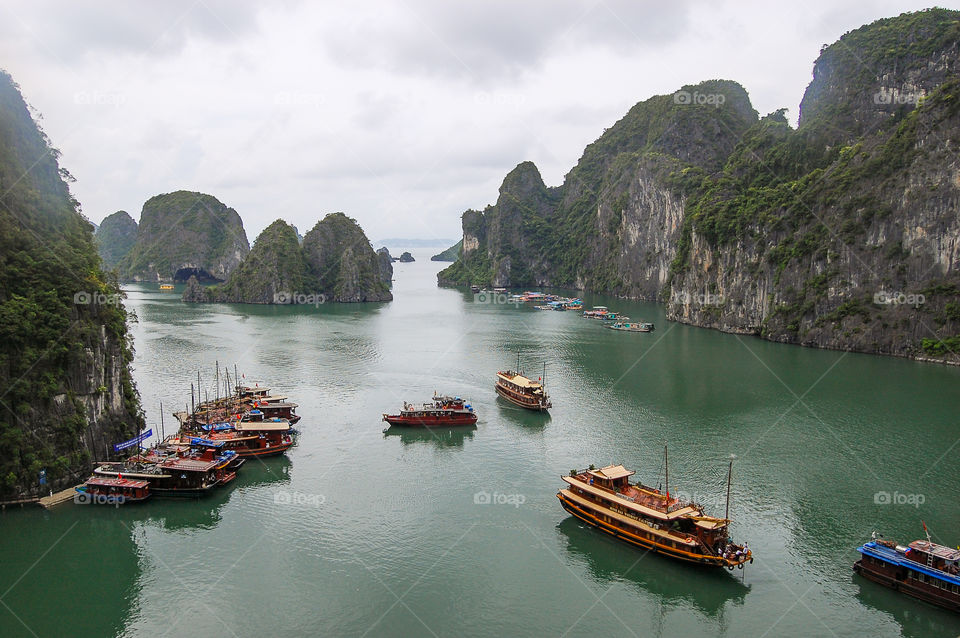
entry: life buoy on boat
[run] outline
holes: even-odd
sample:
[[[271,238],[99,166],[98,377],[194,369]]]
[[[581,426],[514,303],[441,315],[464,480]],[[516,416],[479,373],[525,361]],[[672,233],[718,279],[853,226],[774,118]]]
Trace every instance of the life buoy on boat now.
[[[743,563],[738,563],[737,566],[737,568],[742,570],[743,568]]]
[[[731,571],[735,570],[734,569],[734,566],[732,565],[728,565],[728,569]]]

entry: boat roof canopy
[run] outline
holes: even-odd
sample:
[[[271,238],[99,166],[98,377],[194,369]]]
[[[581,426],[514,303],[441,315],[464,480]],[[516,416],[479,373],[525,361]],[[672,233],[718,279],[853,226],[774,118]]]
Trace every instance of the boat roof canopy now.
[[[535,389],[543,387],[540,382],[534,381],[526,377],[514,372],[502,372],[502,371],[497,374],[505,380],[523,388],[530,388]]]
[[[288,420],[279,420],[277,421],[251,422],[242,422],[236,424],[235,429],[238,432],[267,431],[287,431],[291,428]]]
[[[123,478],[91,478],[86,481],[86,485],[91,485],[105,487],[119,487],[142,488],[146,487],[149,483],[144,480],[134,480]]]
[[[587,472],[595,477],[613,480],[634,475],[635,471],[628,470],[622,465],[612,465],[604,467],[598,470],[591,470]]]
[[[944,546],[925,540],[917,540],[910,543],[909,547],[914,550],[924,552],[947,561],[956,561],[960,560],[960,550]]]

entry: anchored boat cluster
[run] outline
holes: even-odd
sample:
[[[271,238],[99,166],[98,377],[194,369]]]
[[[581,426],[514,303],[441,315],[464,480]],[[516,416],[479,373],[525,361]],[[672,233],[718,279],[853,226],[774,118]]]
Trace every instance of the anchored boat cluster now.
[[[236,478],[237,472],[247,458],[273,456],[283,454],[294,445],[297,432],[292,426],[301,419],[295,412],[298,406],[283,395],[271,395],[268,388],[237,384],[232,394],[196,404],[191,394],[192,410],[174,413],[180,424],[178,432],[124,460],[100,463],[88,481],[76,488],[78,502],[117,504],[140,502],[154,496],[199,497],[228,484]]]

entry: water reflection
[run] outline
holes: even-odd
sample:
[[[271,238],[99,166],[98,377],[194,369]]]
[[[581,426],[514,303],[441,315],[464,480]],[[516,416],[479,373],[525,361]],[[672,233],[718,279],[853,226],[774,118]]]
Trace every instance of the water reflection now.
[[[384,438],[391,437],[399,437],[404,446],[422,442],[435,445],[440,448],[463,447],[465,439],[472,439],[477,428],[476,424],[438,429],[434,428],[413,428],[398,426],[391,426],[383,430]]]
[[[742,571],[730,574],[722,570],[708,570],[633,548],[606,536],[570,517],[558,524],[557,529],[567,540],[567,551],[574,558],[587,565],[592,575],[600,581],[622,581],[632,584],[643,593],[660,598],[661,606],[694,609],[708,618],[719,620],[720,627],[725,628],[725,614],[728,606],[742,606],[750,587],[742,582]]]
[[[550,412],[542,412],[524,409],[517,406],[497,395],[496,402],[499,414],[516,424],[532,431],[538,431],[543,429],[551,420]]]
[[[957,626],[957,616],[951,612],[923,602],[868,580],[858,575],[853,575],[853,581],[859,588],[857,599],[866,606],[892,616],[902,629],[902,635],[911,638],[955,637],[958,633]]]

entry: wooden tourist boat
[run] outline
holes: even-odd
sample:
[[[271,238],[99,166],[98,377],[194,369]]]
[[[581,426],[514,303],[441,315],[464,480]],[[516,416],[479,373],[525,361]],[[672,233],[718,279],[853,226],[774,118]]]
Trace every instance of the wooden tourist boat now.
[[[190,433],[185,432],[175,436],[178,444],[187,444],[199,434],[205,439],[223,445],[225,449],[236,453],[240,458],[273,456],[283,454],[295,444],[289,421],[282,419],[272,419],[264,421],[241,421],[230,423],[224,422],[198,426],[196,432]]]
[[[496,392],[505,399],[518,406],[535,411],[545,411],[551,408],[552,404],[545,388],[546,365],[544,363],[544,375],[538,382],[528,378],[518,371],[507,370],[498,372],[495,387]],[[519,352],[517,370],[519,370]]]
[[[161,284],[158,288],[162,291],[173,291],[175,287],[171,284]]]
[[[238,453],[213,445],[199,451],[184,451],[156,448],[152,448],[125,461],[105,463],[95,469],[94,474],[98,477],[111,477],[143,480],[149,483],[150,492],[156,496],[181,497],[200,497],[218,486],[226,485],[236,478],[236,471],[230,467]]]
[[[862,556],[852,567],[861,576],[929,603],[960,613],[960,550],[931,542],[928,535],[927,540],[916,540],[905,547],[878,537],[875,533],[872,540],[857,548]]]
[[[118,505],[141,502],[147,500],[151,495],[149,482],[145,480],[120,477],[106,477],[92,476],[83,485],[77,488],[78,496],[76,502],[96,504]]]
[[[441,396],[434,395],[432,403],[425,403],[419,406],[404,402],[403,408],[399,414],[391,415],[383,414],[383,420],[392,425],[414,427],[472,426],[477,423],[478,418],[471,405],[459,397]]]
[[[652,332],[654,329],[654,324],[647,322],[633,322],[617,321],[617,322],[606,327],[615,330],[629,332]]]
[[[701,565],[742,569],[745,564],[753,561],[752,553],[747,546],[733,543],[728,535],[729,518],[718,518],[707,516],[699,505],[678,499],[651,487],[629,483],[629,477],[635,474],[621,465],[612,465],[603,468],[574,471],[561,479],[570,486],[560,490],[557,495],[563,508],[578,519],[607,533],[637,546],[681,560]],[[728,508],[729,512],[729,479],[728,475]]]

